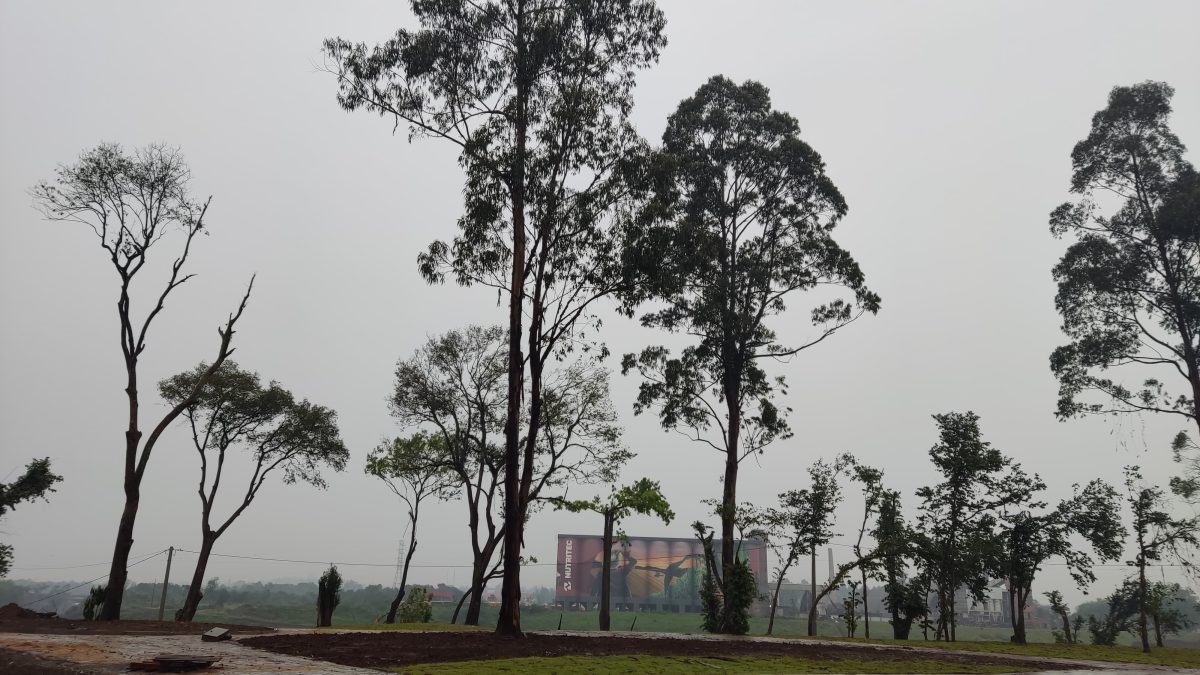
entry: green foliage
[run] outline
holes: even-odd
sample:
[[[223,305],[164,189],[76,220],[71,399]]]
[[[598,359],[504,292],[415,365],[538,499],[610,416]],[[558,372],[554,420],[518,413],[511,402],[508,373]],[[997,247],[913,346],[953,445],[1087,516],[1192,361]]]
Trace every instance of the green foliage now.
[[[1054,510],[1036,512],[1046,505],[1035,501],[1032,491],[1025,502],[1008,505],[1000,519],[1000,537],[1002,542],[996,570],[1005,576],[1016,595],[1016,606],[1021,609],[1029,605],[1036,575],[1049,558],[1061,558],[1078,586],[1083,588],[1095,581],[1093,556],[1074,544],[1075,535],[1089,543],[1095,556],[1102,562],[1117,560],[1123,551],[1125,531],[1120,522],[1119,501],[1116,490],[1103,481],[1095,480],[1081,489],[1075,484],[1073,497],[1062,501]],[[1023,617],[1015,626],[1017,642],[1025,642]],[[1060,595],[1057,602],[1063,610],[1065,638],[1071,637]]]
[[[960,661],[941,661],[934,658],[890,661],[870,658],[857,659],[847,658],[813,660],[807,658],[768,656],[761,657],[743,656],[702,657],[630,655],[570,656],[508,658],[431,664],[391,668],[392,672],[414,675],[467,675],[481,672],[529,675],[555,675],[563,673],[588,673],[596,675],[624,675],[635,672],[647,675],[690,675],[711,670],[730,673],[847,673],[1000,673],[1010,671],[1012,666],[964,663]]]
[[[422,27],[419,31],[402,30],[374,50],[339,38],[325,41],[325,51],[337,68],[340,104],[347,110],[364,109],[407,124],[411,136],[433,136],[458,146],[458,163],[465,173],[464,210],[454,242],[435,241],[418,258],[419,271],[429,283],[441,283],[449,276],[462,285],[481,285],[509,293],[507,424],[504,449],[506,516],[503,534],[510,562],[517,558],[533,496],[527,477],[534,471],[519,444],[535,449],[544,430],[543,405],[556,397],[543,395],[543,367],[573,350],[596,347],[589,334],[599,323],[591,312],[595,301],[613,292],[623,281],[611,262],[620,233],[611,215],[615,205],[626,197],[626,169],[644,146],[629,120],[635,74],[652,63],[665,43],[663,14],[651,0],[531,0],[514,4],[496,0],[466,3],[414,2],[412,9]],[[504,571],[502,631],[518,635],[519,566],[511,564]],[[597,419],[596,432],[616,420]],[[522,398],[521,382],[528,382],[530,395]],[[564,399],[574,390],[567,386],[556,394]],[[522,354],[521,337],[527,337],[527,349]],[[519,424],[525,427],[525,440],[519,438]]]
[[[323,489],[328,486],[321,472],[323,467],[342,472],[350,454],[340,437],[336,412],[307,400],[297,401],[292,393],[273,381],[264,387],[257,373],[244,370],[231,360],[224,360],[214,368],[203,362],[193,369],[163,380],[158,384],[160,394],[170,405],[183,408],[183,414],[189,425],[194,447],[200,457],[200,486],[202,545],[187,598],[176,614],[176,621],[191,621],[203,596],[200,586],[213,545],[253,502],[270,475],[281,474],[285,483],[303,482]],[[251,470],[235,507],[226,518],[213,521],[212,512],[220,484],[231,482],[224,474],[228,452],[240,448],[249,454]]]
[[[1116,644],[1117,637],[1123,632],[1130,631],[1132,627],[1129,620],[1121,610],[1120,605],[1110,601],[1109,611],[1102,617],[1098,618],[1094,616],[1087,617],[1087,625],[1091,638],[1091,643],[1095,645],[1112,646]]]
[[[106,585],[91,587],[82,608],[82,612],[84,620],[94,620],[103,604],[107,590]]]
[[[1064,601],[1060,591],[1055,590],[1042,593],[1049,600],[1051,611],[1061,619],[1063,628],[1062,631],[1054,631],[1055,642],[1061,642],[1067,644],[1074,644],[1077,639],[1077,634],[1072,631],[1070,616],[1070,609]]]
[[[417,586],[408,589],[404,599],[399,607],[397,618],[399,622],[408,624],[415,623],[427,623],[431,621],[433,613],[430,597],[425,587]]]
[[[628,223],[622,256],[627,286],[623,294],[624,310],[632,315],[641,303],[652,302],[657,309],[641,316],[641,324],[699,338],[676,355],[663,346],[651,346],[623,357],[622,372],[637,371],[642,379],[635,405],[635,414],[654,408],[664,429],[682,431],[725,455],[721,520],[722,558],[727,566],[732,559],[738,464],[749,455],[761,454],[772,441],[790,437],[788,410],[775,402],[787,390],[782,377],[769,375],[761,364],[767,359],[784,359],[817,344],[863,314],[877,312],[880,299],[867,288],[859,266],[834,240],[831,232],[847,210],[843,197],[826,174],[821,157],[799,137],[799,125],[792,116],[773,109],[766,86],[750,81],[740,85],[718,75],[705,83],[669,117],[661,146],[649,163],[640,213]],[[819,302],[809,313],[816,335],[785,345],[769,325],[797,295],[818,288],[847,296]]]
[[[341,599],[342,578],[335,566],[331,565],[322,575],[318,581],[317,598],[317,605],[318,627],[332,626],[332,616]]]
[[[1131,524],[1135,545],[1135,558],[1128,563],[1136,569],[1139,582],[1136,595],[1140,616],[1138,630],[1142,638],[1143,650],[1149,651],[1149,627],[1145,624],[1144,615],[1151,614],[1154,599],[1146,579],[1146,570],[1149,565],[1167,559],[1177,562],[1187,567],[1191,566],[1190,551],[1200,543],[1200,516],[1173,518],[1167,510],[1168,502],[1164,491],[1160,487],[1145,485],[1138,467],[1129,465],[1125,470],[1126,500],[1132,512]]]
[[[1182,466],[1182,474],[1172,476],[1169,481],[1169,488],[1174,494],[1191,503],[1195,503],[1200,496],[1200,448],[1186,433],[1181,431],[1174,438],[1172,442],[1172,451],[1174,462]]]
[[[758,597],[757,583],[747,561],[736,555],[731,565],[723,565],[712,546],[715,532],[700,522],[694,522],[693,528],[704,549],[705,572],[700,589],[702,627],[709,632],[742,635],[749,631],[749,608]]]
[[[615,524],[635,513],[643,515],[655,515],[668,525],[675,515],[661,491],[660,482],[643,478],[633,483],[619,488],[614,485],[610,494],[603,502],[598,495],[590,500],[555,500],[559,508],[574,512],[588,511],[603,515],[609,515]]]
[[[846,211],[845,201],[827,176],[820,156],[799,137],[799,124],[789,115],[772,109],[767,89],[755,81],[738,85],[719,75],[710,79],[670,117],[648,179],[651,187],[642,216],[632,223],[624,255],[627,276],[635,280],[625,298],[628,312],[647,299],[664,303],[667,307],[643,315],[642,324],[702,337],[676,357],[660,346],[624,356],[623,371],[637,370],[643,377],[634,411],[657,407],[663,428],[702,431],[716,426],[726,436],[709,444],[737,459],[761,451],[773,440],[790,436],[786,413],[772,399],[786,391],[782,378],[770,377],[760,365],[763,359],[792,355],[815,344],[862,314],[878,310],[879,300],[866,286],[856,262],[833,241],[831,231]],[[811,317],[821,336],[793,347],[780,343],[767,321],[783,312],[786,297],[818,287],[847,289],[853,299],[835,299],[812,309]],[[722,189],[726,182],[744,187],[734,191]]]
[[[415,513],[418,504],[425,496],[436,496],[440,498],[450,498],[452,489],[457,486],[458,477],[444,464],[435,460],[446,455],[443,436],[419,431],[407,437],[398,437],[390,441],[381,443],[367,457],[364,470],[368,475],[377,477],[408,505],[411,519]]]
[[[894,639],[907,640],[914,621],[928,613],[927,600],[928,582],[923,578],[907,579],[908,561],[915,551],[913,546],[914,536],[904,520],[900,505],[900,494],[892,490],[883,490],[879,498],[879,507],[875,525],[871,533],[880,552],[880,571],[884,581],[884,605],[890,613]]]
[[[50,470],[50,459],[44,458],[30,461],[26,466],[24,473],[11,483],[6,484],[0,483],[0,517],[12,510],[21,502],[31,502],[39,498],[45,500],[47,493],[54,491],[53,485],[63,479]],[[0,578],[6,576],[11,564],[12,549],[10,545],[0,544]]]
[[[968,642],[960,641],[953,644],[934,642],[925,643],[921,647],[970,651],[975,652],[1015,654],[1034,657],[1044,657],[1124,663],[1133,663],[1191,668],[1200,667],[1200,650],[1192,648],[1169,648],[1156,651],[1152,654],[1145,654],[1130,647],[1089,645],[1078,644],[1072,645],[1048,643],[1021,645],[1004,640],[992,642]]]
[[[843,600],[843,612],[842,617],[845,627],[847,637],[854,638],[858,624],[858,609],[860,605],[860,583],[854,579],[847,583],[848,589],[845,597]]]
[[[1061,384],[1057,414],[1063,418],[1094,413],[1156,412],[1173,414],[1198,423],[1195,395],[1200,381],[1197,360],[1200,343],[1200,253],[1200,177],[1183,157],[1184,145],[1168,126],[1174,90],[1164,82],[1149,82],[1112,88],[1107,107],[1093,115],[1091,133],[1073,148],[1071,191],[1081,196],[1080,202],[1060,205],[1050,216],[1050,229],[1057,236],[1071,235],[1075,239],[1052,272],[1059,288],[1055,300],[1069,343],[1056,349],[1051,356],[1051,368]],[[1167,381],[1151,377],[1132,387],[1110,377],[1107,370],[1127,366],[1142,372],[1145,366],[1167,366],[1160,371],[1176,373],[1182,394]],[[1120,198],[1117,211],[1102,215],[1095,194]]]
[[[350,455],[340,438],[336,412],[305,400],[297,401],[292,393],[273,381],[264,387],[258,374],[243,370],[235,362],[226,360],[205,380],[209,366],[205,363],[160,382],[159,391],[164,400],[173,405],[186,402],[192,391],[200,384],[198,400],[183,412],[192,427],[194,445],[204,461],[211,453],[219,463],[230,448],[239,446],[247,448],[256,467],[245,502],[252,500],[269,472],[280,470],[286,483],[304,482],[320,488],[328,486],[319,471],[323,466],[342,471]]]
[[[937,485],[919,488],[916,495],[922,499],[919,530],[914,533],[917,556],[923,572],[937,594],[938,633],[941,638],[955,639],[955,619],[954,596],[963,585],[975,598],[981,599],[1003,555],[1003,538],[997,531],[999,510],[1006,508],[1033,505],[1032,495],[1045,487],[1037,475],[1029,476],[991,444],[981,439],[978,416],[972,412],[934,415],[941,441],[929,450],[931,461],[944,479]]]

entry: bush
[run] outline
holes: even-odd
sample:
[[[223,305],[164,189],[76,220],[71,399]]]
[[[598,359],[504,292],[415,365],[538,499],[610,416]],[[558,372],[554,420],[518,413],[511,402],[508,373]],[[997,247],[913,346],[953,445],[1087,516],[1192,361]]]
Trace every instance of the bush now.
[[[107,584],[100,586],[94,586],[91,588],[83,606],[83,618],[86,620],[94,620],[97,614],[102,607],[106,592]]]
[[[433,609],[427,589],[423,585],[409,589],[398,609],[397,620],[401,623],[426,623],[431,621]]]
[[[720,563],[714,550],[713,541],[715,533],[698,520],[693,526],[704,550],[706,572],[702,581],[700,590],[702,626],[708,632],[743,635],[749,632],[749,608],[758,597],[757,583],[747,561],[737,556],[731,565],[723,570],[723,578],[718,580],[712,572]],[[723,606],[725,594],[730,598],[728,613]]]
[[[317,613],[317,627],[326,627],[331,625],[333,613],[340,601],[340,591],[342,587],[342,579],[335,565],[331,566],[320,578],[318,584]]]

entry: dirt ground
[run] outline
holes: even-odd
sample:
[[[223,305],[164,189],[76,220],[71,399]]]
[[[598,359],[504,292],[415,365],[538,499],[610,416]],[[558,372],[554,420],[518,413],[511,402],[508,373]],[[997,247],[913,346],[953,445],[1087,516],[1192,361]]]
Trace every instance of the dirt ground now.
[[[188,623],[168,621],[163,622],[134,620],[100,621],[69,620],[37,613],[10,604],[0,607],[0,633],[73,634],[167,635],[182,634],[199,634],[215,627],[227,628],[237,635],[271,633],[275,630],[271,628],[230,624]]]
[[[48,658],[19,650],[0,648],[0,673],[19,673],[23,675],[84,675],[96,672],[68,662]]]
[[[581,655],[651,655],[719,658],[737,656],[786,656],[811,660],[836,660],[907,661],[932,658],[952,663],[1011,664],[1011,660],[989,655],[967,655],[949,654],[933,656],[898,648],[867,649],[798,642],[724,641],[622,636],[593,637],[556,634],[529,634],[523,641],[500,637],[485,632],[428,633],[398,632],[271,635],[245,638],[242,644],[279,653],[328,661],[344,665],[371,668],[405,666],[426,663],[542,656]],[[1056,668],[1057,664],[1046,663],[1044,669]]]

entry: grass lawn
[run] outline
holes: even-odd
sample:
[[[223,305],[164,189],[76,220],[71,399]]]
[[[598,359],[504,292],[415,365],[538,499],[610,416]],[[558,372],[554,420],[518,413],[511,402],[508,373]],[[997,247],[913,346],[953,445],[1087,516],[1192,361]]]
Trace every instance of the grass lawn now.
[[[1014,654],[1041,657],[1050,657],[1146,664],[1192,668],[1200,668],[1200,649],[1184,648],[1154,648],[1150,654],[1144,654],[1139,647],[1121,646],[1073,645],[1049,643],[1034,643],[1020,645],[1004,642],[983,642],[963,641],[950,643],[941,642],[908,641],[913,646],[984,652]],[[871,643],[887,645],[898,643],[888,640],[870,640]]]
[[[460,675],[480,672],[543,675],[575,673],[612,674],[643,673],[653,675],[690,675],[698,672],[753,673],[991,673],[1012,672],[1012,666],[992,665],[972,665],[924,660],[899,661],[839,660],[809,660],[781,657],[766,657],[707,658],[652,656],[562,656],[558,657],[538,657],[431,664],[390,669],[394,672],[415,675]]]
[[[340,624],[318,630],[333,632],[351,630],[386,631],[410,631],[443,632],[479,631],[490,632],[495,628],[489,625],[471,626],[456,624],[431,622],[427,623],[405,623],[383,624],[370,623],[364,624]]]

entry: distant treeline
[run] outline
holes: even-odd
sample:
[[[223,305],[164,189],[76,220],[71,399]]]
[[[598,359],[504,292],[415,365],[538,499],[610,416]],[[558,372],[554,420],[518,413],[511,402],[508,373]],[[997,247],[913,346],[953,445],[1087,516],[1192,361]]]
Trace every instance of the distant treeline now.
[[[196,615],[197,621],[288,626],[312,626],[315,619],[317,582],[280,583],[246,582],[223,583],[216,577],[205,584],[203,600]],[[0,583],[0,606],[11,602],[40,611],[54,611],[65,618],[82,618],[82,603],[88,593],[88,585],[68,591],[80,582],[43,582],[3,579]],[[366,586],[348,581],[341,591],[341,601],[334,616],[334,624],[372,623],[385,613],[396,592],[395,588],[375,584]],[[126,588],[123,616],[130,619],[157,619],[162,585],[153,583],[136,583]],[[185,600],[187,585],[172,583],[168,588],[165,616],[169,621]],[[438,584],[430,588],[449,592],[450,602],[457,602],[466,590],[445,584]],[[553,600],[553,589],[546,587],[531,588],[536,600],[548,603]]]

